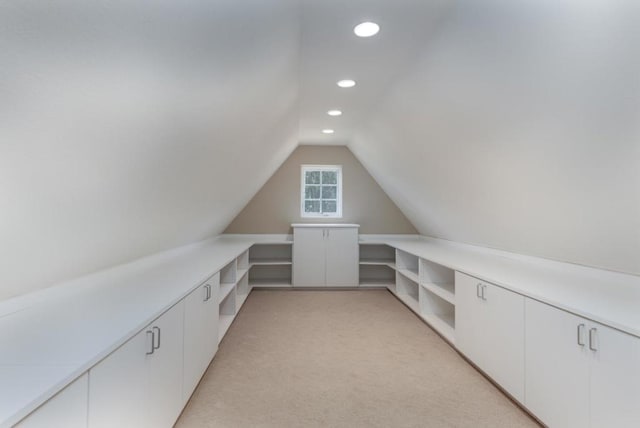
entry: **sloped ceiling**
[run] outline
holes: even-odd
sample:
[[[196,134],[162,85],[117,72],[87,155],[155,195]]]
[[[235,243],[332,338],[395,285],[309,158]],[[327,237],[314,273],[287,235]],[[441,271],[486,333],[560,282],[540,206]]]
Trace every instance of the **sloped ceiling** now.
[[[45,287],[65,279],[220,233],[298,144],[347,144],[376,180],[423,234],[640,274],[640,5],[631,1],[513,0],[393,0],[142,0],[85,2],[78,0],[11,0],[0,3],[0,299]],[[379,36],[358,40],[352,33],[353,25],[369,19],[382,24]],[[336,80],[353,77],[358,85],[348,91],[335,87]],[[327,109],[342,108],[344,116],[329,119]],[[329,126],[337,131],[329,137],[319,131]]]
[[[286,0],[183,0],[71,1],[9,0],[0,5],[0,299],[45,287],[66,279],[220,233],[298,144],[299,3]]]

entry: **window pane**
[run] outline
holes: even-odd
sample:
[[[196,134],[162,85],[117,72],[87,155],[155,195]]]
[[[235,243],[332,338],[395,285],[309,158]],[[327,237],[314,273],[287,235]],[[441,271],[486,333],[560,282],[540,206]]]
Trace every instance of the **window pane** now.
[[[320,186],[306,186],[305,189],[305,199],[320,199]]]
[[[337,186],[323,186],[322,189],[322,199],[337,199]]]
[[[322,171],[322,183],[325,184],[337,184],[337,172],[335,171]]]
[[[319,213],[320,211],[320,201],[305,201],[305,212],[310,213]]]
[[[306,172],[305,173],[305,184],[320,184],[320,171],[308,171]]]
[[[322,201],[322,212],[325,213],[335,213],[336,211],[336,201]]]

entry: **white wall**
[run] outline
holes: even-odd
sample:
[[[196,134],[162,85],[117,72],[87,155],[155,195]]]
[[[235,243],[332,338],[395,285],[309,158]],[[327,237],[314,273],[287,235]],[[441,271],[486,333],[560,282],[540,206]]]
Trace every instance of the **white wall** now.
[[[627,272],[640,274],[640,2],[619,0],[469,0],[456,2],[454,10],[441,24],[436,38],[426,44],[419,64],[408,72],[379,103],[366,129],[349,147],[422,234]]]
[[[294,0],[180,0],[75,1],[7,0],[0,4],[0,300],[31,291],[92,271],[220,233],[296,146],[297,120],[298,8]]]

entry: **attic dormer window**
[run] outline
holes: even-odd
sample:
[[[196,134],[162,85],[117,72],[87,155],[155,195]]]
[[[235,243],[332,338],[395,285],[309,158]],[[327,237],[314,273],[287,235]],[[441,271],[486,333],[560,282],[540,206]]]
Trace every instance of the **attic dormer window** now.
[[[301,217],[332,217],[337,218],[342,217],[342,168],[338,165],[302,165],[301,202]]]

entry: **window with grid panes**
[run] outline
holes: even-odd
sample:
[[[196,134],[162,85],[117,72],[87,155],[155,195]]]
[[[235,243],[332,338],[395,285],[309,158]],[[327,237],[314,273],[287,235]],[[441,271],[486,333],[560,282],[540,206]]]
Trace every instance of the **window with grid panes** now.
[[[341,166],[329,165],[302,165],[301,202],[301,217],[342,217],[342,171]]]

